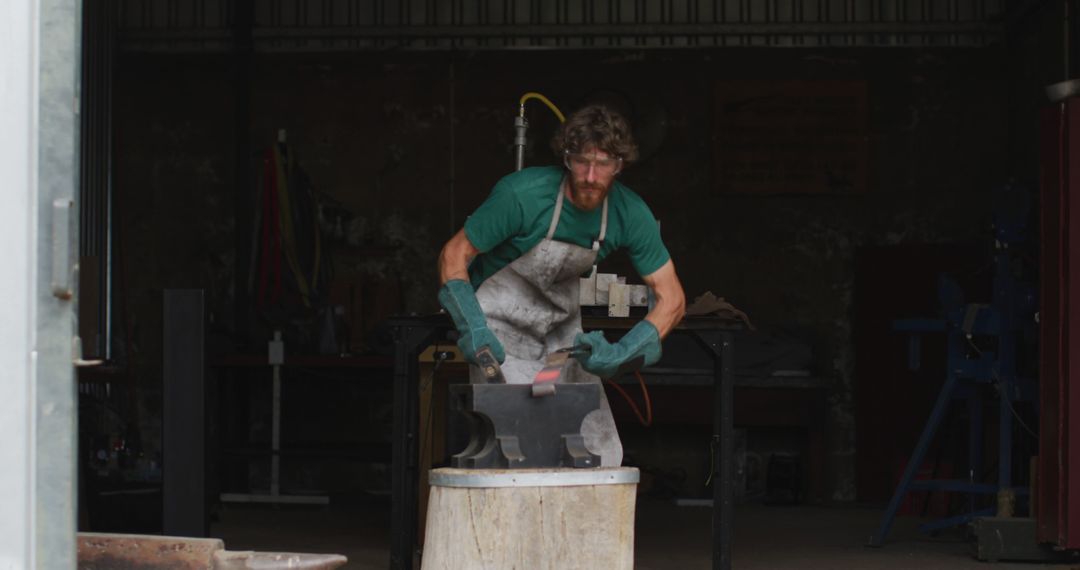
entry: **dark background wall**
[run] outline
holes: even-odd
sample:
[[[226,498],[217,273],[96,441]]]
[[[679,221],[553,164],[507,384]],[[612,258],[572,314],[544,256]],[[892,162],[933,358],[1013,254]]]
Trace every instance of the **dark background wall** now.
[[[736,304],[761,328],[793,335],[813,346],[815,372],[829,383],[829,466],[832,498],[855,499],[855,415],[857,395],[853,309],[859,251],[885,252],[911,244],[986,244],[989,234],[992,190],[1014,176],[1031,183],[1033,158],[1016,158],[1017,134],[1033,135],[1015,100],[1017,91],[1001,64],[1007,55],[1002,48],[938,50],[750,50],[321,55],[256,55],[252,62],[249,112],[253,170],[259,166],[258,151],[275,142],[279,128],[287,130],[289,147],[320,193],[331,199],[355,239],[329,242],[339,281],[367,283],[368,308],[357,328],[370,331],[381,315],[435,310],[435,258],[439,248],[486,195],[493,183],[513,168],[511,123],[521,94],[535,89],[567,111],[597,97],[625,106],[633,123],[649,126],[642,143],[649,155],[624,174],[624,181],[646,198],[658,219],[690,300],[708,290]],[[224,351],[249,351],[233,335],[237,280],[237,217],[235,191],[236,98],[230,59],[222,55],[121,55],[116,65],[115,188],[132,348],[151,418],[160,370],[160,290],[172,287],[203,287]],[[753,194],[733,192],[716,166],[716,82],[792,81],[865,83],[866,189],[857,192]],[[540,104],[530,105],[530,165],[554,163],[545,143],[557,121]],[[865,303],[894,305],[896,291],[862,291]],[[603,269],[632,274],[624,258]],[[881,367],[902,365],[904,354],[898,354]],[[859,384],[873,391],[873,378]]]

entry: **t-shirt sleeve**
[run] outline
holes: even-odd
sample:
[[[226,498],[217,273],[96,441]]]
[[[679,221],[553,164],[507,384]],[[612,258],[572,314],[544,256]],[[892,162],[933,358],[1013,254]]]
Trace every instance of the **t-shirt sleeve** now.
[[[489,196],[473,214],[466,219],[464,226],[466,237],[481,253],[487,253],[503,242],[519,233],[522,225],[523,213],[520,203],[511,185],[504,179],[497,183]]]
[[[651,211],[644,202],[637,202],[633,208],[633,214],[627,228],[627,235],[626,248],[632,264],[639,275],[644,276],[650,275],[659,269],[670,260],[670,255],[661,238],[659,225]]]

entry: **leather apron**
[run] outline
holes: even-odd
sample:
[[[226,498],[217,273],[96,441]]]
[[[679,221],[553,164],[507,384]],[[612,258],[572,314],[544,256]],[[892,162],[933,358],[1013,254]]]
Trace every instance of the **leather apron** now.
[[[529,251],[500,270],[483,282],[475,293],[489,327],[503,345],[507,357],[501,368],[508,383],[519,384],[530,383],[544,365],[544,360],[549,353],[572,345],[577,334],[582,333],[579,290],[581,276],[593,268],[607,229],[608,201],[604,201],[599,233],[591,248],[553,240],[561,214],[567,183],[565,178],[559,187],[554,211],[546,237]],[[585,417],[581,430],[588,451],[601,456],[601,466],[621,466],[623,451],[606,396],[602,395],[600,408]],[[600,382],[600,378],[585,371],[576,359],[568,359],[560,382]],[[470,366],[470,380],[475,383],[485,382],[484,378],[478,367]]]

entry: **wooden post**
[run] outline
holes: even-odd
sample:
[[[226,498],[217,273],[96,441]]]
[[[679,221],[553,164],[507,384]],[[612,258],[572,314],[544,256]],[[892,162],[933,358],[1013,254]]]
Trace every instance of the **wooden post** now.
[[[636,468],[559,469],[499,470],[437,469],[432,471],[429,478],[431,486],[422,566],[423,570],[488,569],[633,569],[635,499],[639,474]]]

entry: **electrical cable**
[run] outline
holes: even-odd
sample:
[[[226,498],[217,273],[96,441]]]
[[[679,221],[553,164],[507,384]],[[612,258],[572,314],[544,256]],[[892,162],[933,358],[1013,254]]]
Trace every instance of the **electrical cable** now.
[[[262,193],[264,214],[261,226],[261,247],[259,251],[260,260],[259,269],[259,287],[257,297],[257,306],[262,310],[266,305],[280,302],[282,297],[281,252],[281,238],[279,194],[277,190],[278,170],[276,166],[276,159],[273,151],[268,150],[264,153],[263,168]]]
[[[710,447],[710,463],[709,474],[704,483],[704,486],[707,487],[711,484],[713,476],[716,470],[717,463],[716,462],[716,445],[713,445],[710,441],[709,449]]]
[[[312,233],[314,242],[314,258],[312,264],[311,288],[314,294],[318,291],[319,280],[321,273],[322,252],[321,235],[318,219],[318,197],[313,189],[308,193],[312,203],[311,212]],[[309,181],[309,189],[312,188]]]
[[[607,383],[623,396],[625,400],[629,405],[641,424],[646,427],[650,427],[653,419],[651,400],[647,387],[640,371],[635,371],[634,373],[638,379],[642,392],[646,410],[644,417],[636,404],[625,390],[611,379],[606,380]]]
[[[434,455],[433,418],[434,398],[429,396],[426,412],[426,426],[420,438],[418,449],[423,450],[431,446],[428,450],[432,460]],[[447,354],[439,349],[437,343],[434,348],[433,354],[435,358],[433,367],[427,378],[421,380],[417,394],[421,394],[430,388],[432,384],[437,371],[442,363],[447,359]]]
[[[1013,404],[1012,398],[1009,398],[1007,394],[1001,393],[998,397],[1005,398],[1011,412],[1021,427],[1038,441],[1038,434],[1027,425],[1020,416]],[[996,369],[991,366],[990,371],[991,376],[997,383],[999,391],[1002,391],[1001,387],[1002,381]],[[981,357],[983,353],[981,349],[975,344],[969,336],[964,335],[965,339],[970,347]]]
[[[1018,412],[1014,406],[1011,397],[1007,401],[1008,406],[1013,415],[1022,428],[1030,435],[1037,440],[1039,439],[1038,434],[1028,426],[1020,416]],[[995,373],[995,379],[997,378]]]

